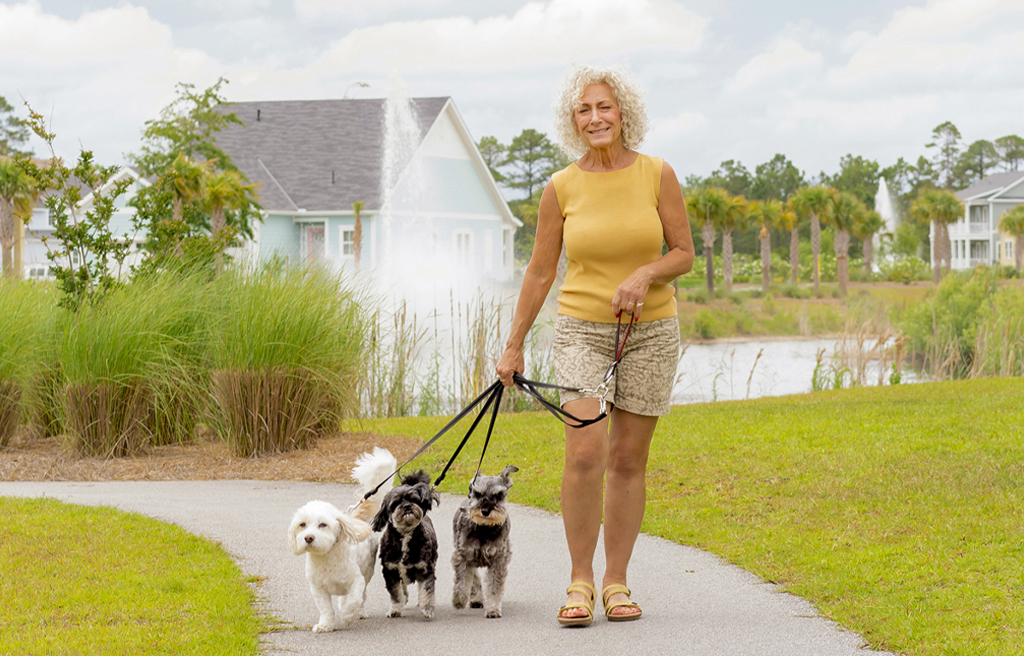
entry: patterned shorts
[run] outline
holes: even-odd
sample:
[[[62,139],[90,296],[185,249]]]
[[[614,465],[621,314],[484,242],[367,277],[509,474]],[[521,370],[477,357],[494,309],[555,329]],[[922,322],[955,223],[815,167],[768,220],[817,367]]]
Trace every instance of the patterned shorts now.
[[[609,385],[606,401],[621,409],[638,415],[657,416],[668,414],[672,389],[675,379],[679,356],[680,334],[677,318],[671,318],[634,324],[626,341],[624,354]],[[557,381],[560,386],[594,389],[601,383],[608,367],[615,358],[617,324],[595,323],[559,314],[556,319],[553,346],[555,368]],[[562,405],[579,398],[597,398],[595,393],[562,391],[559,396]]]

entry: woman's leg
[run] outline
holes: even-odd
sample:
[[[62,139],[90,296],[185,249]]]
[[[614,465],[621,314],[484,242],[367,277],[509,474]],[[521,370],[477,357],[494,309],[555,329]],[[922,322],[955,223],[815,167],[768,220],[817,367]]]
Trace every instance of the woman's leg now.
[[[583,428],[566,427],[565,464],[561,492],[562,515],[572,566],[570,581],[583,581],[594,584],[593,558],[599,537],[602,515],[604,475],[608,457],[608,419]],[[597,399],[583,398],[565,404],[565,410],[579,417],[591,417],[599,415],[599,403]],[[566,610],[562,615],[568,617],[581,616],[586,613],[582,608]],[[574,592],[569,595],[568,603],[580,603],[584,601],[583,594]]]
[[[607,467],[607,478],[604,502],[604,543],[606,558],[606,567],[602,587],[614,583],[627,584],[627,569],[635,543],[641,527],[646,501],[646,471],[650,446],[658,417],[633,414],[616,408],[612,411],[608,441]],[[615,594],[608,600],[612,603],[629,601],[624,594]],[[618,608],[612,611],[616,614],[634,614],[639,611],[629,608]]]

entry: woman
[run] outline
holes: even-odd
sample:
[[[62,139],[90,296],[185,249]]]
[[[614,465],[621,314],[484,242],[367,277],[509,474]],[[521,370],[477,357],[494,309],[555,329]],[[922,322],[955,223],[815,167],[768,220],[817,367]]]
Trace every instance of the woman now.
[[[649,447],[659,416],[667,413],[678,359],[679,333],[672,280],[692,269],[694,251],[681,188],[670,165],[635,151],[647,131],[646,110],[634,83],[620,71],[585,67],[569,72],[557,108],[556,126],[563,151],[579,160],[553,175],[541,195],[534,251],[525,273],[510,335],[495,370],[505,386],[512,385],[512,373],[524,371],[523,345],[556,276],[563,242],[569,264],[559,300],[554,343],[556,375],[561,386],[596,388],[614,357],[617,325],[636,319],[606,397],[611,409],[607,419],[584,428],[566,427],[565,462],[561,493],[563,519],[572,565],[567,603],[557,613],[558,622],[572,627],[592,622],[596,595],[593,562],[603,516],[606,563],[601,596],[608,621],[637,620],[643,611],[628,597],[627,568],[642,521],[645,505],[645,478]],[[601,402],[592,392],[561,392],[564,411],[582,418],[598,416]]]

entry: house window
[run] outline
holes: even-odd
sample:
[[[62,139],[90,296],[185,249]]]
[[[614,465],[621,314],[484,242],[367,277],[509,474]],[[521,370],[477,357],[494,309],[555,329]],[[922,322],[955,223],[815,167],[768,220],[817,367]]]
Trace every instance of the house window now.
[[[987,231],[989,229],[988,210],[988,206],[971,206],[969,211],[970,221],[970,232],[974,233]]]
[[[1014,258],[1014,242],[1009,240],[1005,242],[1005,258],[1010,259]]]
[[[472,245],[472,236],[470,232],[466,231],[457,231],[454,233],[455,247],[455,253],[456,261],[462,264],[471,265]]]
[[[355,230],[343,230],[342,233],[341,252],[344,257],[353,257],[355,250]]]
[[[304,262],[311,263],[320,260],[325,256],[325,225],[322,223],[305,223],[301,225],[301,252],[300,254]]]
[[[973,266],[982,263],[987,263],[989,256],[989,242],[985,241],[970,241],[970,251],[971,265]]]

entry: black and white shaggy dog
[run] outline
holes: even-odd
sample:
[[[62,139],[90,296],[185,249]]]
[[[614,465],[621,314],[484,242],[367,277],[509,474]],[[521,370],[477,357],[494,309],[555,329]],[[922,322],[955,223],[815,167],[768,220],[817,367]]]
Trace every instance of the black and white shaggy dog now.
[[[314,632],[325,632],[348,627],[361,616],[366,595],[366,586],[373,574],[379,541],[367,522],[379,510],[382,498],[393,487],[390,478],[398,463],[388,450],[375,448],[372,454],[362,454],[352,472],[364,493],[383,480],[388,479],[377,493],[343,512],[328,502],[318,500],[310,501],[296,511],[288,531],[288,545],[293,554],[306,556],[305,572],[315,603],[320,614],[318,623],[312,627]]]
[[[383,578],[391,599],[390,617],[400,617],[408,599],[408,585],[416,583],[418,591],[418,606],[424,618],[433,619],[435,607],[435,571],[438,552],[437,536],[431,521],[427,514],[440,500],[439,495],[431,488],[429,476],[421,470],[402,479],[401,484],[386,494],[379,511],[370,523],[374,531],[382,531],[379,549]]]
[[[504,586],[511,557],[510,524],[505,504],[512,482],[510,475],[519,471],[515,465],[507,465],[499,476],[485,476],[477,474],[471,482],[468,497],[457,510],[453,518],[454,548],[452,564],[454,570],[453,607],[463,609],[467,603],[473,608],[484,608],[486,618],[501,618]],[[486,586],[482,586],[478,568],[487,568]]]

